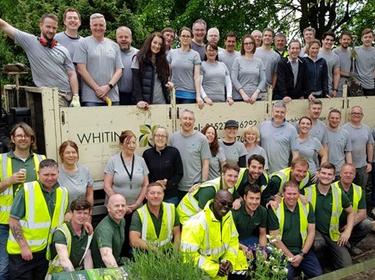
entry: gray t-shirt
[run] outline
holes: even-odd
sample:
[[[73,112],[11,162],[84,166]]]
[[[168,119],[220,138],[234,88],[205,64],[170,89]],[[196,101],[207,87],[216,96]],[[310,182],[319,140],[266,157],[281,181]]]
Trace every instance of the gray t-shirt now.
[[[254,154],[263,156],[265,160],[265,162],[264,169],[267,170],[269,169],[268,164],[268,160],[267,155],[265,151],[261,146],[257,145],[255,147],[251,149],[247,149],[246,161],[246,165],[248,165],[248,161],[250,157],[250,156],[254,155]]]
[[[345,162],[345,156],[346,152],[351,152],[352,150],[351,138],[346,129],[340,128],[336,131],[333,131],[327,127],[328,150],[328,161],[333,164],[336,168],[336,176],[340,173],[341,168]]]
[[[124,67],[123,70],[122,75],[118,83],[119,91],[122,92],[131,93],[133,88],[132,81],[132,72],[131,68],[132,62],[133,57],[137,54],[138,50],[138,49],[135,48],[131,46],[129,50],[121,50],[120,55],[121,53],[121,59]]]
[[[85,197],[88,186],[93,186],[93,179],[90,173],[88,168],[79,164],[77,166],[77,171],[73,173],[69,173],[65,171],[65,170],[61,165],[59,168],[59,172],[58,181],[59,185],[67,188],[69,195],[69,205],[74,200],[80,197]]]
[[[132,180],[130,181],[129,175],[128,175],[121,159],[120,153],[112,156],[109,160],[104,170],[104,174],[108,174],[113,176],[113,191],[116,193],[122,194],[126,199],[128,205],[135,203],[140,192],[144,179],[144,177],[148,175],[149,171],[147,166],[143,158],[137,155],[134,155],[134,167],[133,171]],[[131,174],[132,166],[132,162],[123,161],[124,162],[129,173]]]
[[[277,70],[277,66],[278,62],[281,58],[279,54],[272,49],[268,50],[262,47],[258,47],[255,52],[254,56],[260,59],[263,63],[265,67],[265,69],[267,85],[272,85],[272,78],[273,74],[276,74]],[[262,89],[265,91],[266,89],[267,88]]]
[[[152,103],[155,104],[166,104],[166,101],[163,92],[162,86],[157,74],[155,70],[154,76],[153,95]],[[137,57],[135,56],[132,62],[131,67],[133,69],[139,69],[139,62]]]
[[[59,32],[61,33],[57,33],[54,38],[62,45],[67,48],[70,54],[71,58],[72,61],[74,56],[75,51],[79,46],[79,42],[84,38],[80,36],[79,36],[75,38],[73,37],[68,36],[65,32]]]
[[[374,47],[366,48],[362,46],[358,47],[354,47],[357,54],[356,63],[356,70],[357,70],[362,87],[366,89],[374,89],[375,87],[374,83],[375,61],[375,49]]]
[[[60,91],[71,92],[71,89],[68,77],[68,71],[75,71],[75,68],[73,64],[68,50],[60,44],[52,48],[42,46],[39,41],[37,36],[17,30],[15,34],[14,42],[23,48],[29,60],[34,84],[38,87],[57,87]]]
[[[226,160],[229,160],[237,163],[238,162],[240,157],[245,156],[247,155],[247,151],[243,143],[238,141],[235,141],[232,145],[232,143],[228,145],[224,144],[222,139],[220,139],[219,142],[220,147],[223,149],[225,154]]]
[[[343,49],[345,48],[339,47],[333,50],[333,51],[339,58],[340,66],[340,70],[344,72],[349,73],[351,69],[351,48]],[[343,86],[346,82],[348,78],[342,77],[340,75],[340,79],[338,88],[337,97],[342,97],[343,95]]]
[[[318,58],[323,58],[326,60],[328,72],[328,81],[329,93],[331,93],[333,88],[333,73],[335,69],[340,68],[340,63],[338,55],[331,51],[328,52],[321,49],[320,50],[318,56]]]
[[[203,77],[202,82],[202,86],[205,92],[210,99],[215,102],[225,102],[225,83],[227,78],[230,74],[226,66],[223,62],[209,63],[207,61],[203,61],[201,67],[201,74]]]
[[[183,165],[183,176],[178,185],[178,189],[182,191],[188,191],[193,184],[201,181],[202,169],[202,160],[211,159],[211,153],[208,142],[206,138],[203,134],[198,131],[194,131],[193,135],[186,136],[182,135],[179,131],[171,135],[170,140],[170,145],[178,149],[180,153]]]
[[[201,60],[202,61],[204,60],[205,52],[205,44],[201,45],[198,44],[193,41],[191,43],[191,47],[194,51],[198,52]]]
[[[317,173],[318,167],[316,161],[317,158],[322,147],[322,145],[318,139],[310,136],[306,139],[301,139],[297,137],[296,142],[296,151],[298,151],[300,156],[304,158],[308,161],[309,165],[309,171],[313,174]]]
[[[266,82],[265,66],[262,61],[258,58],[254,57],[249,59],[244,56],[240,56],[234,59],[232,67],[231,77],[233,86],[235,90],[233,92],[233,100],[243,100],[239,92],[240,89],[243,89],[250,98],[256,90],[263,90],[265,86]]]
[[[216,178],[220,176],[221,167],[221,163],[225,162],[226,158],[223,150],[222,147],[219,147],[218,153],[214,156],[211,157],[209,161],[209,173],[208,180],[211,180]]]
[[[240,52],[236,51],[232,52],[229,52],[225,50],[221,50],[223,51],[219,51],[218,56],[219,61],[223,62],[227,67],[227,68],[231,74],[231,72],[233,63],[235,59],[235,58],[240,56]]]
[[[360,168],[367,165],[367,144],[374,144],[374,140],[372,136],[371,129],[367,125],[363,124],[358,128],[353,127],[351,123],[347,123],[342,126],[342,130],[343,129],[347,130],[350,136],[352,147],[352,156],[353,164],[357,167],[355,168]]]
[[[275,172],[285,168],[289,166],[289,159],[292,151],[295,150],[295,145],[297,134],[296,128],[292,124],[285,122],[278,127],[274,126],[273,122],[272,120],[268,120],[261,123],[260,128],[261,141],[261,145],[266,152],[268,160],[269,168],[269,173]]]
[[[326,145],[328,141],[327,136],[327,131],[326,126],[324,122],[318,119],[316,123],[312,125],[312,127],[310,131],[310,136],[311,136],[318,139],[322,145]]]
[[[96,83],[101,86],[108,84],[117,69],[123,68],[121,57],[121,52],[119,46],[111,40],[107,38],[100,42],[96,40],[93,36],[89,36],[80,41],[79,47],[75,52],[73,62],[79,64],[86,64],[87,70]],[[95,94],[94,90],[84,81],[82,83],[82,102],[89,102],[104,103]],[[119,102],[119,93],[117,83],[109,92],[107,96],[114,102]]]
[[[176,90],[195,92],[194,75],[194,69],[195,65],[200,65],[201,61],[199,53],[191,49],[191,50],[187,51],[183,51],[179,48],[180,49],[174,49],[170,50],[167,56],[167,60],[171,67],[171,78]]]

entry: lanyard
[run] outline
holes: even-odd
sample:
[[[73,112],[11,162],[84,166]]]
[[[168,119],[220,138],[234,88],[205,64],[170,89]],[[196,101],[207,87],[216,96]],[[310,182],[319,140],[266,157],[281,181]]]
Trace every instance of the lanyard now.
[[[130,173],[126,166],[126,165],[122,156],[122,153],[120,153],[120,156],[125,170],[129,177],[130,181],[130,188],[132,188],[132,180],[134,168],[135,157],[133,154],[132,161],[131,171]]]

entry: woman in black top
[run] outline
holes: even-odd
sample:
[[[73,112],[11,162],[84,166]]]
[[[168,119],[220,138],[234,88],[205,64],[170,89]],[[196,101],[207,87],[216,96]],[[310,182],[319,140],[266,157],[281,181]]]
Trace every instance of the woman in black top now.
[[[153,133],[153,138],[154,146],[148,149],[143,153],[143,157],[149,170],[149,182],[160,182],[165,188],[164,201],[172,203],[176,205],[180,202],[177,196],[177,190],[178,184],[183,175],[183,167],[181,157],[179,152],[175,147],[167,146],[168,140],[168,133],[165,127],[157,127]]]
[[[164,40],[163,36],[158,31],[150,35],[145,41],[142,47],[133,59],[132,66],[131,65],[133,76],[133,97],[138,108],[147,109],[150,104],[165,104],[170,103],[169,90],[173,88],[173,84],[169,80],[170,72],[169,65],[166,58]]]

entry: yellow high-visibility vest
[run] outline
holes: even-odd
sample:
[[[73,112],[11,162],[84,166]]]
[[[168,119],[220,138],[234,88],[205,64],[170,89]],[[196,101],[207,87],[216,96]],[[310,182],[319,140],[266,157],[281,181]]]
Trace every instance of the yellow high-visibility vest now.
[[[362,187],[353,183],[352,182],[353,192],[353,201],[351,201],[353,209],[356,213],[358,210],[358,205],[360,200],[361,200],[363,192]],[[340,188],[339,181],[336,181],[338,182],[332,183],[336,186]]]
[[[8,224],[11,206],[12,206],[14,194],[13,191],[13,185],[9,185],[0,195],[0,224]],[[1,165],[0,172],[0,179],[2,180],[7,177],[11,177],[13,175],[12,164],[12,159],[7,152],[0,155],[0,161]],[[33,159],[35,170],[36,176],[35,174],[37,180],[38,175],[39,164],[45,157],[44,155],[36,154],[34,153]]]
[[[280,184],[279,189],[279,193],[282,193],[282,191],[284,184],[290,180],[291,172],[291,167],[287,167],[287,168],[280,170],[272,174],[271,177],[274,176],[275,176],[279,177],[281,181]],[[306,187],[309,182],[310,174],[308,171],[307,174],[302,180],[299,184],[299,189],[301,190],[305,187]]]
[[[300,225],[299,229],[302,240],[302,244],[303,246],[305,242],[307,237],[308,229],[308,215],[310,210],[309,208],[309,204],[305,205],[299,200],[297,204],[299,209],[299,213]],[[285,218],[285,213],[284,200],[283,198],[279,206],[276,210],[274,209],[273,209],[279,221],[279,225],[281,240],[282,238],[283,233]]]
[[[137,211],[139,215],[142,225],[141,239],[152,245],[157,247],[161,247],[171,242],[173,238],[173,230],[175,219],[175,208],[174,204],[163,202],[161,206],[163,209],[162,221],[161,226],[159,237],[157,237],[154,225],[149,211],[146,204],[141,207]]]
[[[338,240],[340,236],[339,226],[339,222],[340,216],[343,210],[342,203],[342,190],[338,187],[333,184],[331,184],[332,198],[332,207],[330,223],[329,230],[330,238],[334,241],[338,241]],[[306,194],[309,201],[312,205],[315,211],[316,205],[316,199],[317,197],[316,186],[314,183],[314,185],[307,187],[305,193]]]
[[[68,190],[61,186],[56,189],[56,198],[54,212],[52,217],[50,217],[49,210],[40,185],[38,181],[35,181],[24,184],[25,200],[25,216],[19,220],[25,240],[28,244],[32,252],[38,252],[43,250],[50,243],[52,236],[52,232],[60,225],[64,222],[64,217],[68,204]],[[7,250],[9,254],[21,254],[21,249],[10,229],[7,245]]]

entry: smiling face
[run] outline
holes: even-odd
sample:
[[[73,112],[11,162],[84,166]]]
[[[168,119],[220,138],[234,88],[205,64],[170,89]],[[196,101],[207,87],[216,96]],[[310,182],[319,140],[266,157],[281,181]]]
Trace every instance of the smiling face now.
[[[292,61],[293,60],[297,59],[300,53],[301,49],[300,44],[297,42],[291,42],[288,50],[289,57]]]
[[[92,33],[92,35],[96,38],[104,38],[104,36],[106,29],[106,22],[104,18],[95,18],[90,21],[90,29]]]
[[[314,120],[320,119],[318,118],[320,117],[322,110],[322,105],[318,104],[310,104],[308,112],[309,113],[309,117]]]
[[[352,41],[352,40],[351,36],[347,35],[342,35],[342,36],[339,40],[340,44],[342,48],[346,49],[351,45]]]
[[[236,41],[236,37],[234,37],[228,36],[225,41],[224,43],[225,47],[225,49],[229,52],[233,52],[235,51]]]
[[[195,118],[193,114],[191,112],[185,111],[184,111],[181,116],[180,121],[181,128],[183,132],[188,133],[192,132],[194,129]]]
[[[306,118],[301,118],[303,119],[300,119],[298,127],[300,132],[303,134],[308,134],[310,132],[312,125],[311,121],[310,120]]]
[[[308,44],[313,40],[315,39],[315,35],[313,31],[311,30],[306,30],[303,34],[304,40],[306,44]]]
[[[333,129],[335,129],[339,127],[341,120],[341,114],[337,112],[331,112],[328,116],[328,126]]]
[[[281,51],[284,50],[285,50],[287,42],[286,43],[286,38],[283,36],[275,36],[275,45],[276,49]]]
[[[298,199],[300,195],[298,188],[293,186],[290,186],[286,187],[283,193],[284,201],[287,206],[291,208],[295,207],[298,201]]]
[[[15,146],[15,150],[29,151],[32,144],[32,139],[30,135],[27,135],[22,127],[18,127],[11,136],[11,140],[14,144]]]
[[[67,30],[77,31],[81,25],[81,21],[79,15],[74,11],[70,11],[66,13],[64,21],[64,25],[65,25]]]
[[[255,133],[249,132],[245,134],[244,137],[245,142],[249,144],[253,144],[257,142],[257,135]]]
[[[340,175],[340,180],[343,184],[348,185],[352,184],[356,175],[356,170],[354,167],[354,166],[349,165],[345,165],[341,168]]]
[[[193,26],[193,32],[194,40],[197,42],[203,42],[206,35],[206,28],[204,24],[200,23],[195,23]]]
[[[213,203],[213,212],[215,216],[218,220],[220,220],[232,209],[233,205],[233,198],[231,194],[228,191],[220,190],[215,196]]]
[[[257,47],[261,46],[262,42],[262,33],[259,31],[253,31],[251,34],[253,37],[255,41],[256,47]]]
[[[286,114],[286,108],[277,106],[274,106],[272,110],[272,118],[273,118],[275,123],[278,124],[282,124],[280,123],[284,122]]]
[[[307,164],[301,164],[297,163],[292,169],[291,172],[291,176],[296,182],[300,183],[306,176],[308,172],[308,168],[309,168]]]
[[[322,41],[322,47],[327,50],[331,50],[334,44],[335,39],[333,38],[335,37],[327,35]]]
[[[52,40],[54,37],[57,31],[58,24],[54,19],[47,17],[45,18],[44,18],[43,22],[40,23],[40,27],[41,33],[44,38],[48,40]]]
[[[363,118],[363,111],[361,107],[357,106],[356,106],[351,109],[350,118],[352,123],[357,124],[361,123],[361,122]]]
[[[164,197],[164,191],[162,187],[163,186],[158,185],[154,184],[156,185],[148,186],[147,188],[146,197],[148,205],[152,207],[157,207],[161,205]]]
[[[182,30],[179,38],[180,40],[181,46],[186,46],[184,47],[188,46],[190,47],[192,39],[191,33],[187,30]]]
[[[253,54],[255,49],[255,43],[251,38],[247,37],[248,38],[245,38],[243,42],[243,47],[246,55],[247,54]]]
[[[116,31],[116,40],[121,50],[129,50],[132,42],[132,35],[129,29],[121,28]]]
[[[157,54],[159,53],[161,48],[163,44],[163,39],[160,37],[156,36],[152,39],[150,48],[152,53],[153,54]]]
[[[211,45],[207,45],[206,50],[206,54],[208,62],[209,61],[215,61],[218,53],[216,49],[214,49]]]
[[[254,159],[249,163],[248,168],[249,173],[248,173],[250,178],[255,181],[259,179],[259,177],[263,174],[264,170],[264,165],[257,161],[257,160]]]
[[[245,206],[248,212],[252,213],[256,211],[256,209],[260,206],[261,196],[261,192],[254,193],[250,191],[248,191],[247,194],[244,195],[244,200]]]
[[[48,189],[51,189],[57,182],[57,180],[59,172],[57,167],[43,167],[45,168],[41,168],[38,172],[40,182]]]
[[[64,164],[71,165],[75,165],[78,161],[78,152],[72,146],[68,145],[65,149],[62,155],[62,161]]]
[[[333,169],[326,168],[322,168],[317,172],[317,176],[320,184],[327,186],[331,184],[334,180],[335,176],[335,170]]]
[[[364,46],[367,47],[371,47],[372,45],[373,40],[374,42],[374,34],[372,32],[368,32],[370,33],[364,34],[361,38],[361,40]]]
[[[126,211],[126,201],[124,197],[122,195],[118,194],[114,194],[109,198],[107,207],[108,213],[112,219],[118,223],[120,222],[122,218],[124,218]]]
[[[268,46],[270,46],[272,44],[273,40],[273,33],[270,31],[265,31],[263,34],[262,38],[263,44],[263,45]]]
[[[167,31],[163,33],[164,40],[166,48],[167,49],[171,48],[172,44],[173,44],[174,36],[175,36],[174,32]]]
[[[89,221],[90,215],[90,209],[86,209],[82,210],[73,210],[72,214],[71,221],[79,225],[84,225],[84,223]]]
[[[223,181],[225,186],[228,188],[233,188],[236,182],[237,182],[238,176],[238,172],[236,170],[232,169],[227,169],[222,176]]]
[[[164,149],[167,145],[168,138],[167,136],[167,132],[165,128],[157,128],[154,134],[153,140],[156,148],[162,150],[160,149]]]
[[[219,40],[219,33],[217,29],[211,28],[213,29],[209,29],[207,33],[207,39],[208,43],[218,44]]]
[[[132,136],[131,137],[125,138],[123,143],[121,145],[122,150],[126,152],[129,152],[134,153],[134,152],[136,148],[136,138]]]
[[[310,47],[309,48],[309,55],[310,57],[315,59],[316,58],[317,58],[319,51],[320,47],[318,43],[312,43]]]
[[[205,133],[205,135],[209,144],[213,143],[213,142],[215,139],[216,135],[215,131],[213,127],[209,127],[209,129],[208,127]]]

